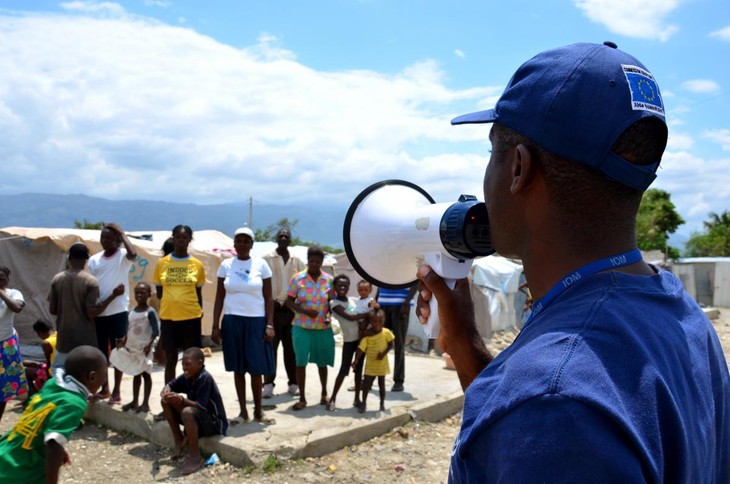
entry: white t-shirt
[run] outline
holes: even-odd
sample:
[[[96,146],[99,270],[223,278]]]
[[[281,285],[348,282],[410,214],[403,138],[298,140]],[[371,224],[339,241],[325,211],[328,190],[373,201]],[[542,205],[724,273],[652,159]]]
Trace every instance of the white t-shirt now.
[[[369,307],[370,302],[374,300],[373,299],[372,297],[366,297],[365,299],[359,298],[357,299],[356,303],[357,313],[360,314],[368,313],[372,308]]]
[[[124,284],[125,289],[124,294],[115,298],[99,316],[108,316],[128,311],[129,301],[129,273],[134,261],[127,259],[127,253],[126,249],[121,247],[110,257],[105,257],[103,251],[95,254],[91,256],[88,262],[88,271],[99,280],[100,299],[105,299],[111,294],[114,288],[120,284]]]
[[[260,257],[252,256],[247,260],[241,260],[235,257],[224,260],[219,267],[217,276],[224,279],[224,286],[226,291],[223,312],[227,314],[250,317],[260,317],[265,316],[265,304],[263,294],[263,279],[271,279],[272,273],[267,263]]]
[[[331,316],[339,322],[343,337],[343,342],[350,342],[359,340],[359,323],[356,321],[352,321],[340,316],[334,311],[334,307],[338,306],[342,306],[348,314],[356,314],[356,297],[348,297],[346,301],[335,299],[330,300]]]
[[[15,313],[9,309],[5,302],[0,298],[0,341],[4,341],[12,337],[14,333],[14,321]],[[15,289],[10,289],[6,288],[5,292],[8,297],[17,301],[24,301],[24,299],[21,292]]]

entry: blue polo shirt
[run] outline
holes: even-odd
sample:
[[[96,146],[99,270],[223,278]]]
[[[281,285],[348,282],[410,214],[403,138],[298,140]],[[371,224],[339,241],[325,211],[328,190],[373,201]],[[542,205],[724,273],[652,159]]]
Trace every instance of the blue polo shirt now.
[[[730,378],[723,352],[711,323],[672,273],[662,272],[653,276],[636,276],[618,272],[605,272],[591,276],[559,296],[525,328],[513,344],[494,359],[466,390],[462,426],[454,446],[449,477],[451,482],[589,482],[594,483],[641,482],[713,483],[730,482]]]

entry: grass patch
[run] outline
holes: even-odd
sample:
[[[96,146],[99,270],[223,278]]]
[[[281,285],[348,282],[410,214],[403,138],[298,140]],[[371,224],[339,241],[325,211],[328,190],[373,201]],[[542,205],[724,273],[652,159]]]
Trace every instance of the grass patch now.
[[[281,468],[283,464],[276,454],[270,454],[265,460],[262,467],[263,471],[267,473],[272,473],[276,471]]]

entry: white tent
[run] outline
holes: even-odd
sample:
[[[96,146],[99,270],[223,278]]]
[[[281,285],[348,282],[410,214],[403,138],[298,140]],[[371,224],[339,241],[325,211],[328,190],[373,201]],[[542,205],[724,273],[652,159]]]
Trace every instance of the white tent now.
[[[23,343],[38,342],[31,325],[38,319],[54,322],[54,317],[49,313],[47,299],[51,280],[55,274],[65,269],[67,249],[75,242],[85,242],[92,254],[101,250],[99,230],[89,230],[58,228],[38,228],[9,227],[0,229],[0,265],[8,266],[11,271],[11,287],[19,289],[23,293],[27,306],[15,319],[16,327]],[[207,336],[211,333],[213,308],[217,283],[217,270],[222,260],[235,255],[232,238],[221,232],[213,230],[196,230],[189,248],[189,253],[202,261],[206,272],[206,283],[202,290],[204,311],[202,333]],[[165,240],[171,235],[170,231],[136,231],[127,233],[138,252],[138,258],[133,265],[129,275],[131,287],[141,280],[153,285],[154,266],[162,255],[161,248]],[[262,256],[274,250],[277,245],[273,242],[256,241],[251,254]],[[306,262],[307,246],[291,246],[290,251]],[[334,274],[335,257],[326,255],[323,270]],[[159,304],[153,294],[151,303],[156,308]]]
[[[521,327],[522,313],[525,297],[519,290],[520,281],[522,276],[522,265],[505,258],[495,255],[474,260],[469,277],[471,284],[471,290],[477,324],[483,338],[488,339],[494,331],[499,331]],[[342,253],[336,255],[337,262],[335,268],[337,274],[346,273],[351,280],[350,295],[356,295],[356,282],[362,278],[351,265],[346,254]],[[423,340],[425,349],[425,335],[413,309],[409,321],[408,335]]]
[[[499,256],[494,255],[474,260],[469,277],[472,300],[474,305],[474,315],[478,330],[483,339],[488,340],[494,332],[515,329],[521,327],[525,295],[519,291],[519,286],[522,279],[522,265]],[[412,308],[409,323],[408,336],[422,340],[421,349],[426,350],[426,338],[420,323],[415,314],[415,308]]]
[[[24,343],[38,340],[32,330],[32,324],[38,319],[54,322],[54,317],[49,313],[47,299],[51,280],[55,274],[66,268],[66,252],[73,243],[81,241],[88,246],[92,254],[102,250],[99,241],[100,231],[59,228],[35,228],[10,227],[0,229],[0,265],[8,266],[11,271],[10,287],[16,288],[23,293],[27,307],[15,317],[17,331]],[[206,271],[206,283],[203,289],[204,309],[203,334],[210,334],[212,326],[212,316],[215,294],[217,269],[223,258],[230,257],[232,252],[232,239],[221,232],[210,230],[195,231],[190,247],[190,253],[202,261]],[[158,259],[162,256],[161,246],[170,235],[170,231],[128,232],[139,256],[129,275],[131,285],[142,280],[152,285],[154,268]],[[153,306],[157,303],[153,295]]]

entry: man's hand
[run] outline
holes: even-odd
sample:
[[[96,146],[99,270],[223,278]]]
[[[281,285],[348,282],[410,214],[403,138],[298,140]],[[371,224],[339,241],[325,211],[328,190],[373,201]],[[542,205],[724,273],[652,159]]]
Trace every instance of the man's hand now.
[[[112,292],[112,294],[116,297],[120,296],[124,294],[125,290],[124,284],[120,284],[114,288]]]
[[[449,288],[443,279],[439,276],[428,266],[424,265],[418,269],[419,287],[419,295],[417,303],[417,313],[421,323],[425,325],[430,315],[430,310],[428,302],[432,297],[436,297],[438,304],[438,313],[441,326],[438,341],[439,346],[452,357],[462,388],[466,389],[477,376],[489,363],[493,358],[487,349],[476,327],[468,278],[457,280],[453,291]]]
[[[264,333],[264,341],[273,341],[275,336],[275,332],[273,326],[269,324],[267,324]]]
[[[457,280],[454,289],[450,289],[442,278],[428,266],[424,265],[418,269],[419,287],[420,291],[417,302],[417,314],[421,323],[425,325],[430,317],[430,309],[429,302],[433,296],[438,302],[438,314],[441,326],[439,338],[439,346],[448,352],[448,337],[452,334],[463,331],[465,327],[474,326],[473,304],[470,292],[468,278]]]
[[[124,232],[122,228],[118,224],[114,223],[109,223],[104,225],[104,228],[110,229],[112,231],[117,235],[121,236]]]

